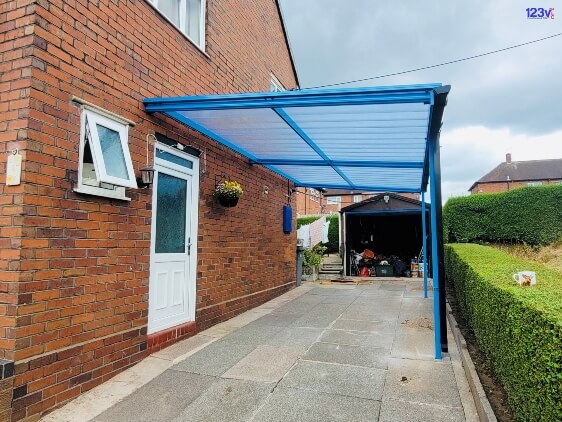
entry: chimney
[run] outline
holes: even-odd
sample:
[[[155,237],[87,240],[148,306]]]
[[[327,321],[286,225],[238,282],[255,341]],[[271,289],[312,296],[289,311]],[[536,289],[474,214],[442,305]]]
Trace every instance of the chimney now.
[[[511,163],[512,159],[511,161],[511,153],[507,153],[506,156],[506,163]]]

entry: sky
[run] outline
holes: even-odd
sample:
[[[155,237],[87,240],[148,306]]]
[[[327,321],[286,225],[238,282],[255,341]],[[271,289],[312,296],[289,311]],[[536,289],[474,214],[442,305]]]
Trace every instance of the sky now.
[[[453,1],[439,0],[412,1],[408,0],[280,0],[281,6],[301,88],[313,87],[398,72],[466,57],[553,35],[562,32],[562,0],[551,0],[544,4],[536,0]],[[511,153],[514,161],[562,158],[562,35],[541,42],[476,59],[441,67],[407,74],[340,86],[373,86],[440,82],[451,85],[441,136],[442,188],[443,199],[467,194],[472,183],[505,160],[506,153]],[[528,19],[526,9],[533,7],[554,8],[554,19]]]

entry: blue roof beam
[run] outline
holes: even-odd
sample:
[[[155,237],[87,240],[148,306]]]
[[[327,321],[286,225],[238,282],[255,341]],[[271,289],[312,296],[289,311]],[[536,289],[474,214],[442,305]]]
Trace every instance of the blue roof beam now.
[[[379,161],[356,161],[334,160],[308,160],[304,159],[300,160],[296,159],[264,159],[258,158],[256,159],[250,159],[250,164],[269,165],[288,165],[311,166],[313,167],[318,166],[335,166],[369,168],[418,168],[420,169],[424,167],[424,162],[401,162]]]
[[[144,100],[146,111],[150,113],[157,112],[201,110],[247,109],[264,108],[304,107],[344,105],[383,104],[399,104],[416,103],[433,104],[432,91],[441,86],[438,84],[365,88],[352,90],[339,89],[323,90],[309,90],[274,92],[270,93],[266,96],[262,93],[216,95],[210,96],[189,96],[162,98],[148,98]]]
[[[354,186],[352,190],[356,190],[378,192],[386,192],[388,191],[400,193],[419,193],[419,189],[416,187],[409,188],[399,187],[394,187],[387,185],[379,185],[381,186],[374,185],[364,186],[358,185]],[[319,189],[337,189],[350,190],[349,186],[344,184],[340,185],[334,184],[325,184],[303,183],[296,182],[296,187],[307,187]]]

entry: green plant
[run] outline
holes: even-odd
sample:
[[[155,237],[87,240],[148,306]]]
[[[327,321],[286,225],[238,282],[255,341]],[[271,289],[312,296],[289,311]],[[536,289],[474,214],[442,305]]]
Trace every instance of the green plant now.
[[[339,221],[338,214],[333,214],[329,216],[328,215],[327,219],[330,223],[328,230],[328,243],[324,244],[327,248],[328,252],[339,252]]]
[[[562,273],[528,261],[516,258],[491,247],[472,244],[455,244],[445,246],[445,265],[447,278],[454,283],[460,307],[472,328],[481,350],[485,353],[497,376],[507,392],[509,403],[517,419],[523,421],[562,421]],[[531,287],[521,287],[513,283],[511,274],[523,270],[536,271],[538,285]]]
[[[318,253],[318,251],[313,248],[311,249],[305,249],[303,255],[302,265],[305,267],[315,267],[321,264],[322,262],[322,253]]]
[[[501,193],[487,194],[480,194],[449,199],[443,208],[444,228],[444,237],[446,242],[497,242],[526,243],[532,245],[542,245],[551,243],[562,239],[562,186],[551,185],[549,186],[527,187]]]
[[[302,226],[308,225],[317,220],[321,218],[320,216],[313,216],[309,217],[303,217],[297,218],[297,229],[298,229]]]

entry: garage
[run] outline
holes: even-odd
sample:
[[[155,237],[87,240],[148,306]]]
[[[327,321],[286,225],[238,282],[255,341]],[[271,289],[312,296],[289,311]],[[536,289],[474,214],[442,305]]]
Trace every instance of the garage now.
[[[344,208],[340,211],[342,218],[342,230],[344,265],[344,271],[347,276],[357,275],[357,270],[367,265],[372,275],[379,275],[408,276],[403,267],[410,269],[411,260],[420,257],[423,242],[422,211],[422,202],[409,196],[392,193],[379,193],[368,199]],[[354,260],[358,261],[356,253],[362,254],[366,250],[372,251],[375,259],[365,259],[358,262],[358,268],[354,266]],[[429,205],[425,206],[426,224],[429,224]],[[384,269],[385,261],[386,260],[391,268]],[[428,257],[431,253],[429,247],[431,243],[428,238]],[[406,265],[401,265],[398,260]]]

